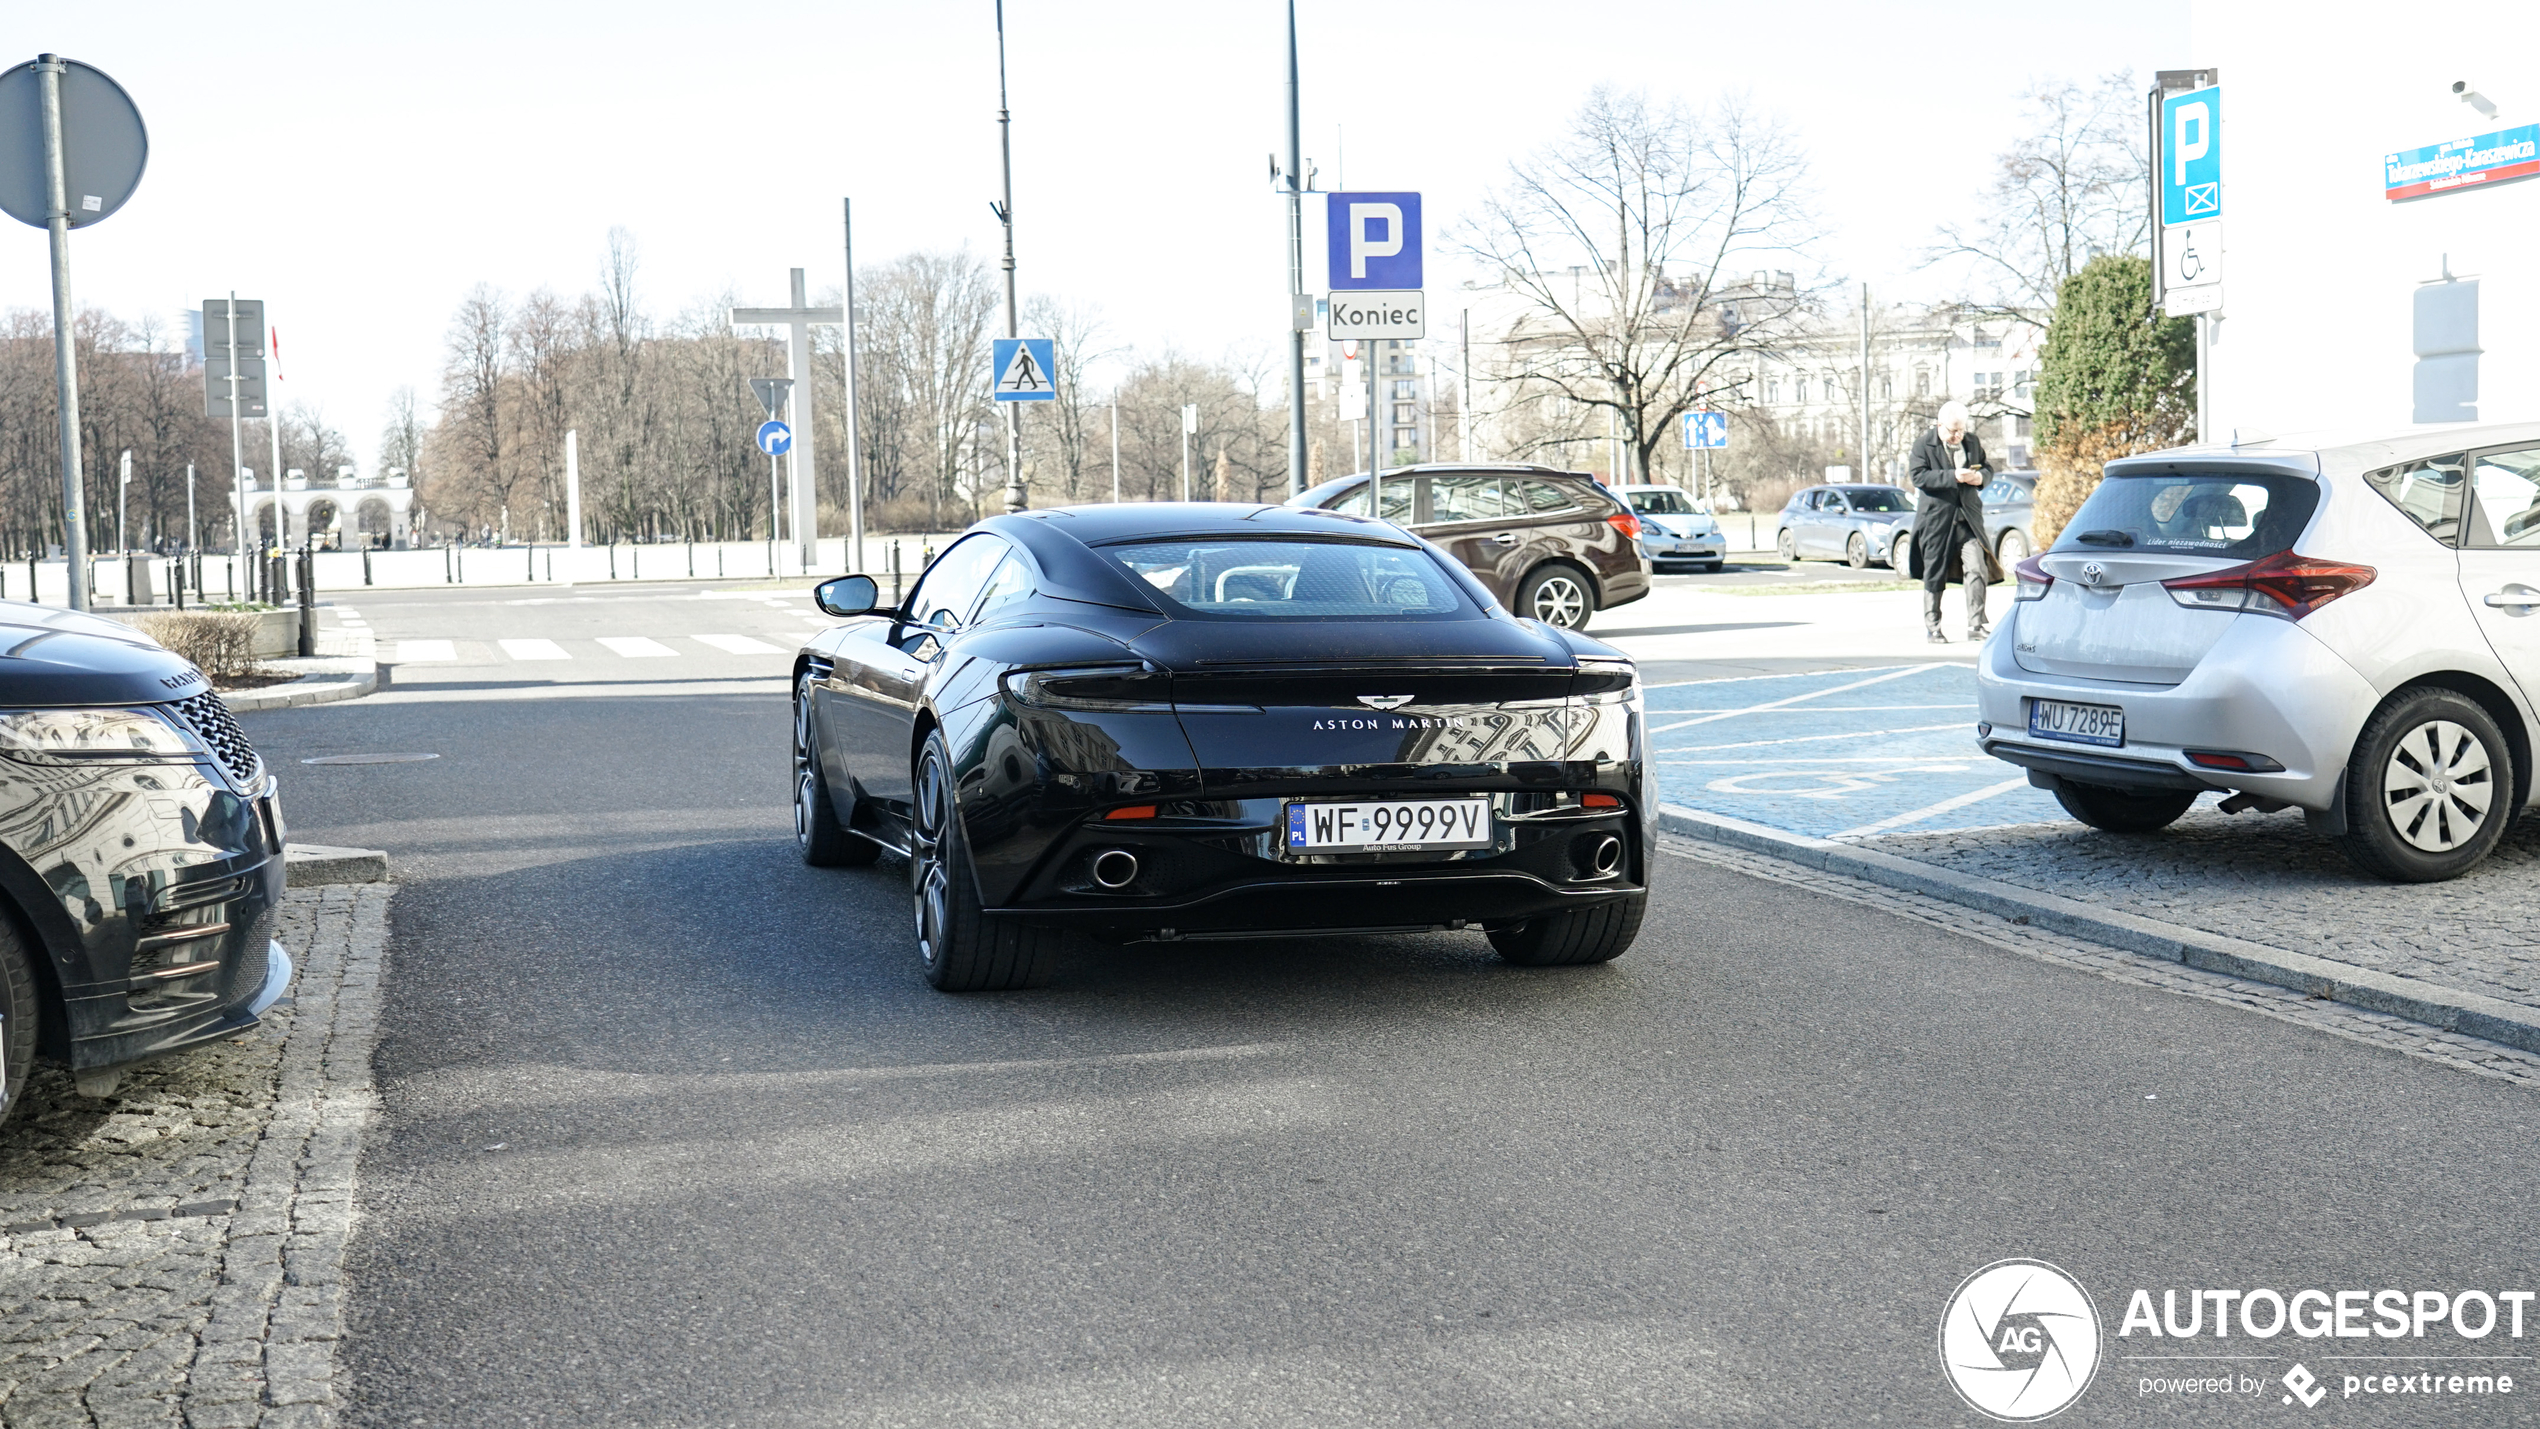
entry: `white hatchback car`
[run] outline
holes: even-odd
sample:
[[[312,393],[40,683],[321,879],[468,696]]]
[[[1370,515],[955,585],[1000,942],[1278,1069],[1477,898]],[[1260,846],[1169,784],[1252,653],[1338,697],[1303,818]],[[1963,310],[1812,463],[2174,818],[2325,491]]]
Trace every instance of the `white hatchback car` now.
[[[2118,460],[2049,550],[2019,564],[2013,610],[1981,654],[1978,739],[1986,752],[2023,767],[2076,818],[2104,830],[2144,833],[2171,824],[2205,791],[2232,791],[2224,811],[2300,809],[2362,868],[2395,881],[2454,878],[2489,854],[2507,823],[2531,803],[2540,693],[2540,424],[2460,428],[2336,446],[2269,444],[2189,448]]]

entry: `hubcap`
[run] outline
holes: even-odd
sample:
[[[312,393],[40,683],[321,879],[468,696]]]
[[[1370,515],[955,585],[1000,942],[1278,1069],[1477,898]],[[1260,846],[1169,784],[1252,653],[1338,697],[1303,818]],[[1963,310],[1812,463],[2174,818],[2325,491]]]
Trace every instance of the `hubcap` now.
[[[947,804],[941,766],[930,754],[922,760],[916,778],[911,862],[914,902],[915,933],[922,959],[931,967],[936,962],[948,920],[949,878],[941,849]]]
[[[1533,601],[1535,617],[1563,629],[1576,629],[1582,623],[1587,602],[1584,590],[1571,577],[1556,575],[1546,579],[1538,587]]]
[[[2457,723],[2436,719],[2418,727],[2399,740],[2386,767],[2383,782],[2385,806],[2394,829],[2410,844],[2429,853],[2449,852],[2472,840],[2484,825],[2494,798],[2493,772],[2488,752],[2476,735]]]

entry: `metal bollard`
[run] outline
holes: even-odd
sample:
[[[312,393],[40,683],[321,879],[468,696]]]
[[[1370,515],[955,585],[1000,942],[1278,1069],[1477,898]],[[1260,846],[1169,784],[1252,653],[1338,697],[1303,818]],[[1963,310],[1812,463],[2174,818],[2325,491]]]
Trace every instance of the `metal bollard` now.
[[[313,551],[305,545],[298,558],[299,614],[298,654],[305,659],[316,655],[316,628],[314,594],[314,566]]]

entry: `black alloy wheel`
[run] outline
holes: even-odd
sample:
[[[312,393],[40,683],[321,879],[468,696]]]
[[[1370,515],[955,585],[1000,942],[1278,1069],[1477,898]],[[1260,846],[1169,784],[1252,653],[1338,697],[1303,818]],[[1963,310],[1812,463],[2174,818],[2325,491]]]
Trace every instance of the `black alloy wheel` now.
[[[1777,552],[1783,561],[1796,562],[1799,558],[1794,533],[1786,527],[1777,534]]]
[[[1597,607],[1589,580],[1574,567],[1552,563],[1537,569],[1522,582],[1518,594],[1518,612],[1562,629],[1584,630]]]
[[[16,1114],[31,1073],[39,1030],[37,986],[33,960],[37,953],[21,937],[13,918],[0,911],[0,1125]]]
[[[1846,556],[1847,565],[1854,570],[1865,569],[1870,565],[1870,554],[1867,539],[1862,533],[1854,532],[1847,541]]]
[[[2399,693],[2367,722],[2356,744],[2344,781],[2347,833],[2338,840],[2345,855],[2365,871],[2391,881],[2430,882],[2455,878],[2489,856],[2511,816],[2515,783],[2510,750],[2497,723],[2481,705],[2452,689],[2420,688]]]
[[[1622,954],[1634,942],[1645,912],[1646,895],[1635,895],[1583,908],[1541,916],[1487,931],[1492,947],[1504,961],[1521,966],[1572,966],[1609,962]]]
[[[926,980],[939,991],[952,992],[1007,990],[1039,986],[1046,982],[1062,933],[991,917],[983,912],[957,806],[950,758],[940,732],[930,733],[914,769],[911,868],[916,938]]]
[[[2118,833],[2151,833],[2167,827],[2185,814],[2198,797],[2198,791],[2128,790],[2058,779],[2054,792],[2057,802],[2076,820],[2103,831]]]
[[[879,846],[839,825],[825,782],[825,774],[812,744],[811,721],[812,676],[806,673],[798,679],[795,691],[792,747],[794,782],[794,820],[798,843],[805,864],[822,867],[861,866],[873,863],[880,854]]]

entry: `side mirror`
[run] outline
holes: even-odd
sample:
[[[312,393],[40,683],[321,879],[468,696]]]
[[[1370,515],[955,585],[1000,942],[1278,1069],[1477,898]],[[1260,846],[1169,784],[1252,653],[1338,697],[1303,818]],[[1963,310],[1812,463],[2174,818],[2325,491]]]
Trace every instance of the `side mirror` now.
[[[841,618],[860,616],[872,612],[878,604],[878,587],[874,579],[867,575],[850,575],[821,583],[813,592],[815,603],[824,613]]]

